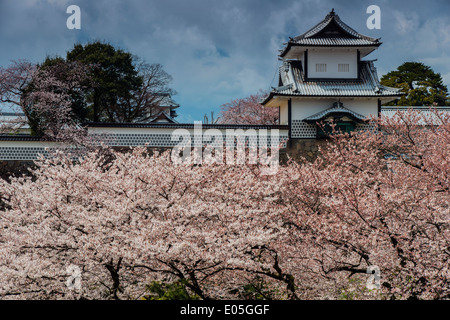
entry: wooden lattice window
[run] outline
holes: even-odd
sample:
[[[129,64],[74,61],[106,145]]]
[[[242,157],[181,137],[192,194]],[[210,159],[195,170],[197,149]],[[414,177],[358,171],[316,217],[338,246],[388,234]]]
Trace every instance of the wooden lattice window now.
[[[349,64],[338,64],[338,72],[349,72]]]
[[[325,64],[316,64],[316,72],[327,72],[327,65]]]

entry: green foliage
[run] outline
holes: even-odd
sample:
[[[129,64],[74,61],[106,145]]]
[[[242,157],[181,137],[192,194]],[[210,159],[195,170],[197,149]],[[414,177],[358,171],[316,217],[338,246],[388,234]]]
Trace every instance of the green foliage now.
[[[130,91],[138,89],[142,84],[142,80],[133,64],[133,58],[131,54],[120,49],[116,49],[110,44],[97,41],[84,45],[76,44],[72,50],[67,53],[67,61],[77,61],[94,66],[91,76],[93,80],[94,84],[87,93],[87,101],[91,103],[89,106],[88,120],[96,122],[101,121],[114,121],[114,115],[110,107],[117,104],[121,101],[130,97]]]
[[[395,70],[390,72],[382,77],[380,83],[383,85],[396,88],[401,88],[405,95],[398,100],[389,103],[386,105],[411,106],[437,105],[441,106],[446,104],[448,89],[443,83],[442,77],[439,73],[435,73],[430,67],[418,62],[405,62]]]
[[[59,93],[64,93],[64,103],[70,105],[71,111],[68,115],[70,121],[75,123],[92,122],[128,122],[148,120],[160,111],[159,106],[163,96],[175,94],[173,90],[167,87],[172,78],[159,64],[149,64],[128,52],[117,48],[108,43],[96,41],[85,44],[77,44],[66,54],[66,58],[58,56],[48,57],[39,66],[40,75],[34,79],[25,89],[21,95],[21,100],[25,102],[27,97],[33,97],[32,93],[38,93],[40,88],[36,84],[39,79],[44,80],[45,75],[53,81],[45,89],[47,93],[54,93],[56,98]],[[31,101],[22,107],[27,109],[26,113],[32,132],[37,135],[42,135],[46,128],[43,113],[33,114],[35,101]],[[54,102],[55,106],[61,102]]]
[[[277,290],[270,288],[268,284],[264,280],[262,277],[257,277],[251,281],[247,284],[239,288],[231,290],[230,293],[236,295],[238,299],[253,300],[275,300],[277,296]]]
[[[190,295],[186,288],[187,280],[180,280],[169,283],[154,281],[147,286],[147,290],[151,293],[148,295],[144,296],[143,300],[199,300],[199,297],[196,295]]]
[[[385,299],[384,298],[380,290],[376,289],[368,289],[366,286],[366,280],[368,280],[364,278],[352,277],[348,279],[348,284],[340,288],[338,294],[338,300],[366,300],[368,299],[373,300]]]

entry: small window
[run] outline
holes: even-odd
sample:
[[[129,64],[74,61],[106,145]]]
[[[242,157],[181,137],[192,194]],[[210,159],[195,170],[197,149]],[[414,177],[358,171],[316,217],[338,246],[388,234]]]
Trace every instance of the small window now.
[[[349,64],[338,64],[338,72],[349,72]]]
[[[326,64],[316,64],[316,72],[326,72],[327,66]]]

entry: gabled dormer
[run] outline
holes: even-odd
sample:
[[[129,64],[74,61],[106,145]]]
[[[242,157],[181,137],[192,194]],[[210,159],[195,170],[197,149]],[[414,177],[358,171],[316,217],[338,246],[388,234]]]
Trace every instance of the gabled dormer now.
[[[361,34],[357,32],[342,21],[333,9],[325,18],[315,26],[306,32],[294,38],[290,38],[286,44],[285,48],[281,50],[280,56],[284,61],[291,60],[301,61],[302,66],[304,73],[306,79],[358,79],[360,75],[360,62],[362,57],[366,56],[379,47],[381,43],[378,39],[372,38]]]

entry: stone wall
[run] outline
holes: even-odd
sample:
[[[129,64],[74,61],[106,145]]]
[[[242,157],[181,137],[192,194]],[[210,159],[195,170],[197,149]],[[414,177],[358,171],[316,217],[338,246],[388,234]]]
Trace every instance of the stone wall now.
[[[8,180],[11,176],[15,177],[25,175],[31,175],[28,169],[33,167],[34,169],[35,165],[33,161],[13,160],[3,160],[1,161],[0,162],[0,178]]]
[[[309,161],[313,161],[317,158],[318,154],[319,146],[324,147],[329,140],[327,139],[292,139],[287,143],[287,147],[285,153],[295,160],[299,160],[302,157]]]
[[[327,139],[291,139],[287,144],[286,149],[282,149],[280,153],[280,159],[282,163],[286,162],[288,156],[294,160],[298,160],[302,157],[309,161],[313,161],[317,158],[319,146],[325,146]],[[11,176],[21,176],[22,174],[29,175],[28,169],[35,166],[33,161],[11,160],[2,160],[0,163],[0,178],[7,179]],[[157,147],[159,148],[148,148],[151,154],[155,151],[163,152],[163,151],[171,148]],[[130,147],[114,147],[113,149],[124,152],[130,152]]]

